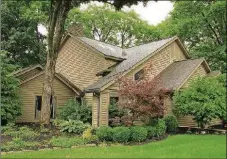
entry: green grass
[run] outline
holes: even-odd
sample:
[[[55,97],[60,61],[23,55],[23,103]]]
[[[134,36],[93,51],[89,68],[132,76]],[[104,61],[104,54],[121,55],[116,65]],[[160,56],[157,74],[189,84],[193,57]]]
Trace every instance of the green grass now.
[[[10,154],[2,155],[3,158],[9,157],[16,158],[226,158],[226,136],[222,135],[176,135],[174,136],[170,136],[165,140],[149,143],[144,145],[134,146],[122,146],[122,145],[106,147],[94,147],[67,149],[48,150],[27,152]]]

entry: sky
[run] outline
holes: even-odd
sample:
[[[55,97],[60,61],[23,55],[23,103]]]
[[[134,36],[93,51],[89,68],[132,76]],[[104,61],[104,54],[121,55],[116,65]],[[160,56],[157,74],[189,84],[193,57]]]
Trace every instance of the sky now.
[[[132,5],[130,8],[125,6],[121,9],[124,11],[128,11],[133,10],[140,15],[140,18],[144,20],[148,21],[148,23],[152,25],[156,25],[162,21],[168,16],[169,12],[173,10],[173,3],[169,1],[159,1],[157,2],[153,1],[149,1],[145,7],[144,8],[143,3],[139,3],[138,5]],[[39,25],[38,29],[40,33],[44,34],[45,35],[47,34],[47,30],[46,29],[43,25]],[[97,2],[91,2],[91,4],[95,4],[99,6],[103,5],[101,4],[103,3],[99,2],[95,1]],[[82,4],[80,8],[84,10],[87,6],[87,4]]]

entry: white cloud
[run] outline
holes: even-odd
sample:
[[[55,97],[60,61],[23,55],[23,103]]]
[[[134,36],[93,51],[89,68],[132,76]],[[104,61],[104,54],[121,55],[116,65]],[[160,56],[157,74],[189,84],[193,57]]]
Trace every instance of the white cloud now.
[[[144,8],[143,3],[140,2],[138,5],[132,5],[129,9],[129,7],[124,6],[122,10],[126,11],[133,10],[141,16],[141,19],[148,21],[149,24],[156,25],[166,18],[171,10],[173,9],[173,3],[169,1],[159,1],[157,2],[151,1],[150,0]]]

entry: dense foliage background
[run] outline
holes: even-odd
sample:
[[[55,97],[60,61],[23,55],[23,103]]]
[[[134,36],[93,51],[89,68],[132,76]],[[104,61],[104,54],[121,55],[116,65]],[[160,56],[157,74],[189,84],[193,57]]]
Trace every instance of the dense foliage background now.
[[[189,53],[192,58],[205,57],[209,64],[213,70],[217,69],[226,72],[226,25],[226,1],[175,1],[174,4],[174,8],[170,13],[167,19],[156,26],[150,25],[145,21],[140,19],[139,15],[132,11],[128,12],[120,11],[122,10],[116,11],[114,8],[107,4],[103,6],[90,5],[85,9],[81,10],[77,6],[70,10],[65,26],[67,27],[74,22],[82,24],[85,30],[85,36],[98,40],[123,47],[130,47],[136,45],[177,35],[186,46]],[[12,59],[12,64],[17,64],[24,67],[33,64],[39,63],[43,64],[46,57],[46,37],[38,32],[38,26],[41,24],[47,27],[48,18],[48,14],[50,3],[43,1],[31,1],[28,6],[24,1],[2,1],[2,28],[1,37],[2,49],[8,51],[7,56]]]
[[[17,119],[15,118],[21,114],[21,106],[18,89],[19,89],[19,80],[17,79],[13,76],[11,74],[17,67],[14,65],[10,64],[10,60],[6,57],[6,52],[1,51],[0,53],[1,61],[1,124],[3,125],[10,121]]]

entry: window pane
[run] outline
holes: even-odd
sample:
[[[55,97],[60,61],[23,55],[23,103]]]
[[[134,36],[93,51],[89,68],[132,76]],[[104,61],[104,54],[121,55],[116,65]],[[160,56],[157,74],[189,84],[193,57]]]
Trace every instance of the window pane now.
[[[42,101],[42,96],[36,96],[36,109],[40,111],[41,111]]]

